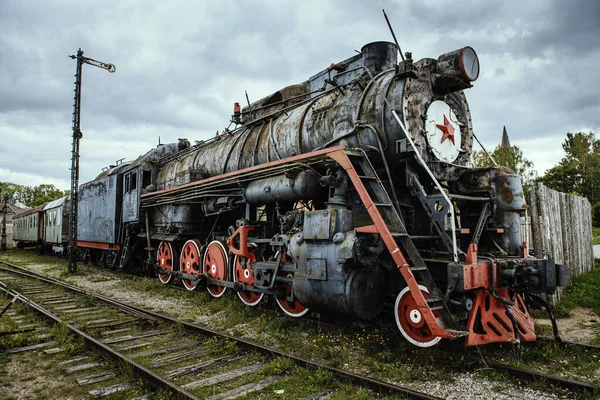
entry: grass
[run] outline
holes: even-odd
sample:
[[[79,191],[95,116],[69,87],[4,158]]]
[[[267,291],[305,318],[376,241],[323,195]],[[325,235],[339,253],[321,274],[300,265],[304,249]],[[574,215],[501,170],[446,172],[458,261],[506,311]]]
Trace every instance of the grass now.
[[[565,288],[561,297],[556,306],[557,316],[568,316],[570,311],[577,307],[589,308],[600,317],[600,288],[600,259],[595,259],[595,265],[592,270],[573,279],[571,283]]]
[[[596,245],[600,245],[600,227],[593,227],[593,244]]]
[[[121,275],[120,279],[129,291],[152,293],[153,298],[166,300],[185,299],[187,307],[183,315],[176,307],[166,312],[179,318],[201,319],[220,331],[245,337],[308,358],[358,373],[367,373],[373,377],[392,382],[409,382],[429,379],[450,381],[457,371],[465,370],[465,365],[460,358],[454,359],[433,349],[419,349],[406,343],[398,343],[399,334],[393,323],[382,317],[363,330],[355,329],[350,332],[314,322],[290,319],[277,311],[273,301],[253,308],[243,305],[231,290],[219,299],[213,299],[205,289],[192,293],[174,290],[170,287],[160,284],[157,279],[144,278]],[[338,390],[331,398],[373,398],[373,393],[331,380],[326,372],[300,369],[291,364],[287,358],[280,358],[272,361],[262,370],[247,379],[261,378],[268,374],[280,374],[286,378],[275,386],[285,391],[281,398],[296,398],[323,390],[332,389]],[[592,355],[579,356],[553,348],[547,349],[531,346],[521,360],[528,367],[540,365],[562,375],[576,377],[580,374],[592,374],[590,368],[598,362]],[[600,286],[600,265],[598,261],[594,270],[575,279],[565,291],[559,305],[561,314],[566,314],[575,307],[597,307],[600,312],[600,291],[594,294],[594,287]],[[219,354],[239,354],[241,349],[232,340],[215,340],[213,344],[209,339],[203,345],[213,345],[219,349]],[[25,264],[42,263],[32,252],[11,253],[11,258],[20,258],[19,262]],[[51,260],[50,270],[66,269],[66,264],[62,261],[44,257],[43,264]],[[200,396],[215,394],[217,388],[195,389]],[[259,398],[273,398],[272,386],[260,393]],[[485,371],[481,375],[491,375],[492,380],[502,382],[504,378]],[[496,353],[498,361],[511,351],[505,349]],[[174,327],[174,334],[185,335],[181,325]],[[90,269],[88,278],[97,281],[95,271]],[[485,348],[486,357],[495,357],[490,348]],[[223,390],[230,388],[229,383],[218,386]],[[540,330],[549,331],[549,326],[538,326]],[[91,296],[80,301],[94,301]],[[151,359],[143,359],[142,364],[148,363]],[[210,353],[206,358],[215,357]]]

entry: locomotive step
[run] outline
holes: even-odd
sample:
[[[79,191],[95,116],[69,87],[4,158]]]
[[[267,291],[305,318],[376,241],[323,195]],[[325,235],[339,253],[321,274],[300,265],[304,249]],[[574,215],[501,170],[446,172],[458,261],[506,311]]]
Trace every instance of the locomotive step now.
[[[440,297],[436,296],[430,296],[426,298],[427,303],[431,304],[434,303],[438,302],[442,302],[444,300]]]
[[[393,237],[408,237],[409,235],[407,233],[403,232],[390,232]]]
[[[463,337],[469,335],[470,332],[466,330],[462,330],[448,329],[444,328],[445,331],[452,334],[455,338]]]

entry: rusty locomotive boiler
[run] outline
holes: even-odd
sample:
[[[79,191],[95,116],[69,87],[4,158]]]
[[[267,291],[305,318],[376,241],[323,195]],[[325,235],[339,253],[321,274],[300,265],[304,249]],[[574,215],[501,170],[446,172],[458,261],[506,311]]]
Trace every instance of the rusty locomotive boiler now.
[[[463,90],[470,88],[479,75],[479,62],[473,48],[467,47],[430,59],[397,61],[397,46],[386,41],[366,44],[358,55],[331,65],[306,81],[285,88],[241,109],[236,103],[232,120],[236,127],[204,142],[162,145],[129,164],[117,165],[97,179],[108,182],[116,176],[112,189],[103,191],[103,196],[114,193],[120,204],[110,210],[114,215],[110,243],[80,237],[84,258],[106,260],[110,266],[144,265],[155,271],[163,284],[179,277],[187,289],[206,288],[215,298],[232,289],[247,306],[255,306],[269,295],[289,316],[300,317],[310,310],[341,313],[360,319],[372,319],[391,301],[398,328],[406,339],[417,346],[428,347],[445,338],[465,337],[467,345],[501,342],[535,340],[533,321],[525,303],[537,293],[551,292],[569,280],[566,269],[550,260],[532,258],[521,236],[519,217],[526,207],[521,182],[513,172],[503,167],[472,169],[469,164],[474,140],[470,112]]]

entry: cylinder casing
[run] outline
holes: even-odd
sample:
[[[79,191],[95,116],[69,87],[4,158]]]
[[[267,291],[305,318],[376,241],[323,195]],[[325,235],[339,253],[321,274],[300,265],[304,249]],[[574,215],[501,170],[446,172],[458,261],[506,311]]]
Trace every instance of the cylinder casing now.
[[[277,202],[289,202],[314,198],[321,193],[322,188],[319,184],[315,175],[310,172],[303,171],[294,177],[290,177],[283,175],[261,179],[252,182],[246,187],[244,196],[247,203],[254,205],[259,205]]]

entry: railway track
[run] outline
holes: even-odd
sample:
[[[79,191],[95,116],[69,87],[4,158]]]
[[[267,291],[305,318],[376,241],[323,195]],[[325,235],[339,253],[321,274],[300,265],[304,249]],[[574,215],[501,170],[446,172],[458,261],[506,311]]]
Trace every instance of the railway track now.
[[[284,353],[278,350],[229,335],[223,334],[205,327],[177,320],[161,314],[118,302],[100,295],[95,295],[99,301],[149,319],[172,325],[178,324],[184,329],[204,337],[221,337],[236,343],[240,349],[257,352],[267,357],[281,357],[292,360],[298,365],[304,368],[319,368],[330,372],[343,381],[349,381],[368,388],[377,392],[400,394],[408,398],[435,398],[424,393],[420,393],[398,385],[394,385],[327,366],[323,364]],[[492,369],[523,382],[541,381],[554,386],[568,390],[574,393],[598,393],[598,387],[587,383],[552,375],[543,374],[539,372],[516,367],[498,362],[485,361],[482,357],[472,355],[465,357],[465,364]],[[59,285],[72,292],[90,296],[87,292],[81,289],[31,272],[12,264],[0,261],[0,263],[7,265],[10,269],[0,268],[0,271],[11,271],[33,279],[39,279],[51,285]],[[598,347],[579,343],[565,342],[565,346],[587,350],[600,351]],[[156,387],[168,388],[157,382],[151,382],[156,377],[151,377],[150,382]],[[545,343],[550,339],[543,339]],[[179,393],[176,389],[175,393]]]
[[[285,381],[287,375],[276,372],[272,365],[279,360],[287,360],[300,368],[327,371],[339,381],[355,386],[357,391],[362,387],[396,398],[421,399],[440,399],[434,396],[339,369],[289,354],[243,339],[217,332],[208,328],[185,322],[157,313],[119,302],[104,296],[93,294],[71,285],[33,273],[13,264],[0,262],[8,267],[0,267],[0,283],[8,277],[14,277],[8,285],[1,285],[0,289],[7,295],[16,297],[36,311],[55,323],[65,324],[73,334],[83,339],[87,347],[102,354],[104,358],[131,371],[151,387],[173,393],[179,398],[194,399],[205,397],[216,399],[232,398],[264,389]],[[333,390],[324,390],[309,394],[307,398],[327,398]],[[128,389],[129,382],[123,382],[104,389],[106,390]],[[220,392],[209,390],[216,385],[226,388]]]

